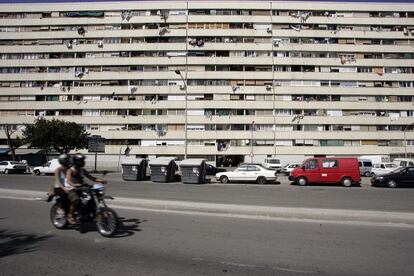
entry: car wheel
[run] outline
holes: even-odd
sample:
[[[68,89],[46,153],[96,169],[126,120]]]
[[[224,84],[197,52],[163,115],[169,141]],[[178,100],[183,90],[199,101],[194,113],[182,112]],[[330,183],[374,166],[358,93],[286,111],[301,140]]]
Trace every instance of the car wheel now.
[[[265,177],[261,176],[259,176],[256,181],[258,184],[264,184],[268,181],[267,180]]]
[[[229,181],[228,177],[226,176],[221,176],[220,178],[220,182],[224,184],[228,183]]]
[[[40,171],[39,170],[35,170],[34,173],[35,175],[39,176],[40,175]]]
[[[304,177],[298,177],[296,181],[298,185],[302,186],[306,186],[308,183],[307,179]]]
[[[368,171],[367,170],[364,174],[365,177],[370,177],[371,175],[372,174]]]
[[[376,175],[376,174],[372,172],[371,174],[370,172],[371,177],[375,177]]]
[[[9,170],[7,169],[5,169],[4,172],[4,174],[9,174]]]
[[[395,180],[391,179],[390,178],[387,182],[387,187],[390,188],[396,188],[397,186],[397,182]]]
[[[341,182],[344,187],[351,187],[352,185],[352,179],[348,177],[344,177]]]

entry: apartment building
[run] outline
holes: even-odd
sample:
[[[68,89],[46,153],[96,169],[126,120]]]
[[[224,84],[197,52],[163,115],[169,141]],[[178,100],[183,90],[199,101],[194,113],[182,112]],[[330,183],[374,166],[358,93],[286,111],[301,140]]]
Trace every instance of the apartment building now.
[[[73,121],[83,125],[89,133],[106,137],[105,158],[114,161],[129,146],[131,155],[150,157],[172,155],[182,158],[202,157],[221,164],[263,159],[272,156],[303,158],[307,155],[369,155],[414,156],[414,4],[268,1],[121,1],[94,3],[0,4],[0,126],[7,125],[19,130],[41,118]],[[7,143],[3,130],[0,134],[0,146]]]

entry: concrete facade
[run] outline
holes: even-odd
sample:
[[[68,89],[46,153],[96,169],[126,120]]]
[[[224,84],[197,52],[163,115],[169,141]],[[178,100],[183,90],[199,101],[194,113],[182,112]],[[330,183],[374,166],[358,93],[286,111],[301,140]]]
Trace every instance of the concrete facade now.
[[[414,4],[238,1],[141,1],[136,2],[17,4],[0,4],[0,125],[9,124],[18,129],[40,118],[54,118],[77,122],[92,134],[107,138],[106,155],[102,158],[115,165],[129,143],[130,154],[150,158],[157,156],[202,157],[212,161],[224,162],[228,158],[240,161],[260,160],[268,156],[281,156],[283,160],[291,160],[313,155],[371,155],[412,156],[414,151],[414,108],[413,104],[414,90]],[[0,144],[7,144],[3,130],[0,134]]]

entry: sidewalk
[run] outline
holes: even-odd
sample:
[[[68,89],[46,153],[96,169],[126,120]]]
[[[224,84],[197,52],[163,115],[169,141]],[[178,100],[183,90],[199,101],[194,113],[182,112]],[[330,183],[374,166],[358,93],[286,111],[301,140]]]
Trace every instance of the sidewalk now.
[[[108,199],[107,204],[116,209],[125,209],[146,211],[165,212],[187,214],[192,214],[229,217],[236,217],[250,219],[275,220],[283,220],[304,221],[324,223],[362,224],[414,228],[414,214],[410,212],[361,211],[357,210],[330,209],[312,208],[298,208],[286,207],[264,206],[230,204],[208,203],[185,201],[161,200],[133,198],[127,197],[119,197],[112,201]],[[0,198],[4,198],[22,200],[41,200],[46,197],[44,192],[7,189],[0,189]]]

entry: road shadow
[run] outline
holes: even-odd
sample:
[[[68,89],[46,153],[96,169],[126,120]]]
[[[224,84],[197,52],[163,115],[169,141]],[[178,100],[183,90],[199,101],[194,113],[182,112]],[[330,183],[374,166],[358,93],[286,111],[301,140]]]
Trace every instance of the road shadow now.
[[[36,250],[41,242],[52,237],[52,235],[45,235],[41,236],[33,234],[29,234],[18,231],[0,230],[0,258],[6,257],[11,255],[22,254],[32,252]]]
[[[309,187],[328,188],[342,188],[346,189],[355,188],[360,188],[363,186],[359,183],[353,183],[352,186],[348,187],[343,186],[341,183],[308,183],[304,186],[302,186],[296,183],[297,182],[290,181],[289,185],[291,186],[295,186],[301,188]]]
[[[119,238],[128,237],[134,235],[136,231],[137,232],[141,231],[142,230],[138,227],[143,223],[147,221],[148,220],[143,220],[132,218],[134,219],[126,219],[122,217],[119,217],[119,224],[117,232],[110,238]],[[83,223],[71,226],[71,228],[73,228],[79,231],[80,233],[97,232],[96,224],[93,222],[85,222]]]

